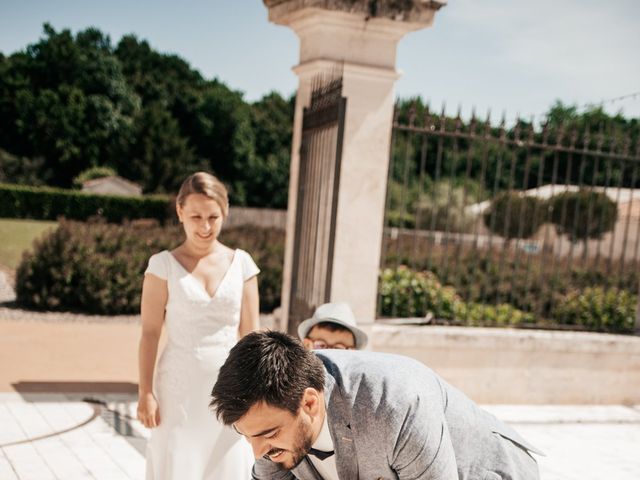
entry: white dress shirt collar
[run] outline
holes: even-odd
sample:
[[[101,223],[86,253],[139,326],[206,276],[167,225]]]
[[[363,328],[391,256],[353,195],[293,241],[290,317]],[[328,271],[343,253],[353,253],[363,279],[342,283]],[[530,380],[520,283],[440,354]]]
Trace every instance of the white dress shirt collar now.
[[[309,458],[318,472],[324,480],[339,480],[336,464],[336,453],[322,461],[318,458],[309,454]],[[323,423],[320,433],[317,438],[312,447],[318,450],[326,452],[334,451],[334,446],[328,426],[328,413],[325,408],[325,413]]]
[[[323,423],[320,433],[313,445],[315,449],[327,452],[333,451],[334,447],[333,443],[328,426],[328,415],[326,411],[325,412]]]

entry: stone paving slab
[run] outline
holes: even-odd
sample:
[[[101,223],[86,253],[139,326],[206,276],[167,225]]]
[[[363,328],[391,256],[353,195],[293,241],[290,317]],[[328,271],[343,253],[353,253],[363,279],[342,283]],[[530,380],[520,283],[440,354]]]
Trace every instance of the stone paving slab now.
[[[99,392],[86,394],[29,394],[25,397],[16,393],[0,393],[0,423],[3,427],[0,431],[0,478],[25,480],[62,479],[124,480],[125,479],[144,479],[144,446],[148,432],[138,424],[134,430],[130,424],[137,423],[126,418],[134,413],[135,403],[131,395],[108,395]],[[102,405],[82,401],[83,397],[100,398],[106,403]]]
[[[582,423],[576,424],[513,425],[527,440],[544,450],[546,457],[538,457],[542,480],[588,480],[592,479],[635,480],[640,479],[640,424],[592,424]]]
[[[144,448],[149,432],[132,418],[135,411],[135,396],[128,394],[106,394],[102,392],[76,393],[24,393],[0,393],[0,475],[1,480],[85,479],[96,480],[144,480]],[[637,480],[640,476],[640,457],[638,453],[640,438],[640,406],[530,406],[493,405],[484,407],[512,425],[528,440],[548,454],[538,458],[542,480],[599,480],[604,478],[619,480]],[[95,402],[87,402],[82,400],[91,399]]]
[[[594,424],[601,423],[613,424],[618,423],[635,423],[640,425],[640,406],[600,405],[537,405],[533,406],[521,405],[487,405],[483,407],[507,423],[520,424],[542,424],[549,423],[553,424],[584,423]]]
[[[545,480],[577,480],[594,479],[636,480],[640,478],[640,406],[599,405],[595,406],[568,405],[519,406],[511,405],[492,405],[483,407],[499,418],[513,426],[530,442],[545,452],[546,456],[537,458],[540,466],[541,478]]]

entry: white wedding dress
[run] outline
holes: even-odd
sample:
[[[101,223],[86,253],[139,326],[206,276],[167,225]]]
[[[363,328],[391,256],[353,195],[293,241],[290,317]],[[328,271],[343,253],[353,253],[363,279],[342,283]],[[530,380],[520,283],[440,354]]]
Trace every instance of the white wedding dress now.
[[[247,252],[237,249],[230,265],[213,296],[208,294],[202,283],[185,270],[170,252],[166,250],[152,256],[145,274],[150,273],[167,281],[168,295],[165,318],[167,344],[161,355],[155,372],[154,391],[159,404],[160,425],[152,430],[147,447],[146,480],[237,480],[250,478],[254,460],[249,443],[238,435],[234,430],[221,424],[209,408],[210,393],[230,349],[237,343],[243,287],[246,280],[258,274],[259,270]]]

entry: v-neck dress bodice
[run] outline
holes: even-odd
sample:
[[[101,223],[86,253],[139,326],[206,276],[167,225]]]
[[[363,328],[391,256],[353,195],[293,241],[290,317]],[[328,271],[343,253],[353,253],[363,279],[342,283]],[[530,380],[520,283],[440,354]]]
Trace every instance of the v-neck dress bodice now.
[[[244,282],[260,272],[247,252],[237,249],[227,270],[212,296],[207,291],[203,283],[185,269],[168,250],[152,256],[145,274],[152,274],[167,281],[168,296],[165,309],[166,345],[158,361],[155,373],[154,388],[160,411],[160,426],[153,429],[147,448],[147,480],[201,480],[249,478],[253,460],[250,446],[234,431],[218,422],[208,406],[211,390],[217,378],[218,370],[237,341]]]

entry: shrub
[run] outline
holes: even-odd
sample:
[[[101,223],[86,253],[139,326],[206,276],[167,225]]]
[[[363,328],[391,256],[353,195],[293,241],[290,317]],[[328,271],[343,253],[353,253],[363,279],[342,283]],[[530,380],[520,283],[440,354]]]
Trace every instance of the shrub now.
[[[382,270],[380,278],[380,290],[382,315],[389,317],[424,317],[430,314],[434,316],[434,323],[440,323],[475,326],[500,326],[521,325],[525,323],[533,323],[534,316],[521,311],[508,304],[492,305],[483,305],[475,302],[465,303],[457,294],[455,289],[450,286],[443,286],[433,273],[414,271],[402,265],[394,269],[390,268]]]
[[[462,307],[462,303],[453,288],[442,286],[434,274],[427,272],[416,272],[402,265],[394,269],[387,268],[381,271],[380,279],[381,312],[383,316],[404,317],[423,317],[430,313],[439,319],[454,319],[457,313]]]
[[[405,228],[411,228],[411,229],[415,227],[415,217],[413,214],[406,212],[393,211],[389,211],[387,214],[386,222],[390,227]]]
[[[36,309],[75,311],[94,314],[132,314],[139,312],[142,280],[149,256],[159,251],[176,247],[184,238],[181,226],[157,227],[136,227],[132,224],[118,225],[102,223],[86,223],[62,221],[58,228],[34,243],[33,252],[25,254],[16,274],[16,290],[18,303],[23,306]],[[262,271],[259,277],[262,311],[269,311],[279,304],[282,269],[284,234],[275,229],[244,228],[224,230],[221,237],[222,241],[232,247],[243,248],[251,254]]]
[[[504,303],[497,305],[487,305],[472,302],[465,304],[465,309],[460,312],[460,317],[466,325],[473,326],[517,326],[525,324],[532,324],[535,320],[532,314],[521,311],[509,304]]]
[[[114,314],[135,313],[139,310],[142,276],[149,256],[154,252],[169,246],[170,240],[167,235],[158,235],[159,229],[135,230],[125,225],[93,224],[62,221],[58,228],[34,244],[34,251],[25,255],[16,272],[16,286],[17,300],[20,305],[37,309],[78,311],[99,314]]]
[[[565,295],[574,290],[581,290],[587,287],[600,286],[606,289],[614,287],[636,293],[638,289],[640,262],[627,261],[623,263],[606,259],[578,259],[558,258],[543,252],[535,256],[525,254],[519,251],[494,252],[466,247],[434,245],[429,239],[400,236],[396,239],[385,239],[385,267],[394,267],[398,264],[410,265],[412,269],[432,271],[442,283],[453,286],[464,301],[485,304],[497,304],[508,303],[518,309],[535,314],[537,323],[555,324],[555,310]]]
[[[483,218],[486,226],[496,234],[507,239],[522,238],[528,238],[534,235],[542,224],[544,220],[545,206],[545,202],[530,196],[525,196],[517,192],[503,192],[495,196],[491,202],[490,208],[486,211]]]
[[[613,230],[617,220],[617,205],[603,193],[581,189],[576,192],[566,192],[553,196],[551,200],[553,222],[557,225],[558,231],[567,235],[572,242],[584,241],[601,238],[607,232]]]
[[[565,296],[555,312],[557,320],[560,324],[583,326],[591,330],[625,333],[631,333],[634,328],[637,298],[629,292],[613,288],[605,289],[598,287],[589,287],[582,290],[574,290]]]
[[[119,223],[126,219],[147,218],[153,218],[164,223],[167,219],[172,217],[173,212],[169,198],[165,196],[128,197],[99,195],[76,191],[43,187],[33,187],[18,185],[0,184],[0,217],[9,218],[27,218],[41,220],[55,220],[59,217],[75,220],[85,220],[98,215],[109,222]]]
[[[409,228],[454,232],[470,232],[475,221],[475,216],[469,211],[468,207],[483,198],[484,192],[479,184],[471,180],[453,180],[445,179],[433,182],[428,178],[424,180],[424,188],[420,190],[419,183],[414,182],[405,187],[398,182],[390,181],[388,188],[388,206],[386,220],[388,225],[392,227]]]
[[[477,202],[481,197],[481,188],[472,181],[467,181],[460,185],[456,185],[453,181],[441,180],[432,184],[430,190],[419,196],[414,208],[416,212],[416,221],[419,229],[453,232],[471,232],[476,216],[470,213],[468,207]]]

